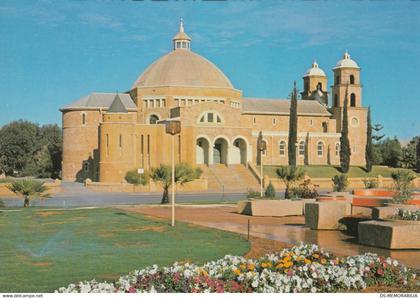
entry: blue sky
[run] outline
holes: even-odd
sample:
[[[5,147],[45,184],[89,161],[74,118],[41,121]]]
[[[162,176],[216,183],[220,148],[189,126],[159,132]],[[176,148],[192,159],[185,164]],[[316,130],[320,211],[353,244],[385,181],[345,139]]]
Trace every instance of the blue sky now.
[[[331,80],[333,67],[346,49],[362,68],[363,104],[372,106],[374,122],[383,123],[385,134],[407,139],[420,134],[420,16],[420,1],[225,1],[171,1],[167,2],[119,0],[101,1],[13,1],[1,0],[0,6],[0,125],[21,118],[41,123],[62,123],[59,108],[93,91],[104,92],[127,91],[145,68],[156,59],[171,50],[171,39],[177,31],[180,17],[184,18],[186,31],[192,38],[192,49],[212,61],[222,69],[237,89],[241,89],[246,97],[286,98],[296,80],[302,89],[302,76],[315,58]]]

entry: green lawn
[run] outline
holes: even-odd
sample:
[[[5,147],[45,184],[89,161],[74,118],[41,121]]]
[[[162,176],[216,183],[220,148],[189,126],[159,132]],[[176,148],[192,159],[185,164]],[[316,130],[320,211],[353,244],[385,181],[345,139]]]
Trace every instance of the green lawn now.
[[[398,169],[383,166],[373,166],[372,171],[369,173],[365,172],[364,168],[355,166],[351,166],[348,175],[350,177],[370,177],[380,175],[384,177],[390,177],[393,170],[394,171]],[[314,178],[332,178],[333,176],[341,174],[338,167],[330,166],[324,166],[320,165],[318,166],[301,166],[305,169],[307,176]],[[264,171],[268,176],[273,177],[277,177],[275,170],[279,166],[264,166]]]
[[[168,265],[176,261],[189,261],[200,264],[210,260],[219,258],[227,254],[244,255],[249,249],[249,243],[237,234],[180,223],[175,228],[171,228],[167,221],[113,209],[92,209],[55,211],[44,209],[22,209],[17,212],[0,211],[0,292],[50,292],[69,283],[96,278],[98,280],[114,280],[130,271],[153,264]]]

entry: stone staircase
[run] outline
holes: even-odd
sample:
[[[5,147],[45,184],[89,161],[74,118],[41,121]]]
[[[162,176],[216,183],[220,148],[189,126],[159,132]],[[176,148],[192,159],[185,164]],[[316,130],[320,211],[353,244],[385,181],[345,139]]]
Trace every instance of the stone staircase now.
[[[233,165],[227,166],[223,164],[218,164],[209,166],[205,165],[200,166],[203,171],[202,176],[208,180],[208,189],[212,191],[218,191],[216,190],[225,191],[245,191],[250,188],[255,190],[259,190],[259,184],[257,179],[253,175],[248,168],[243,165]]]

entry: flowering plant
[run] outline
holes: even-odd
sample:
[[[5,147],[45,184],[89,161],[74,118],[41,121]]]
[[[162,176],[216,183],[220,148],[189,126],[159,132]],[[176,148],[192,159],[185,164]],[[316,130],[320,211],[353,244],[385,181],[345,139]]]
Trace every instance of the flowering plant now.
[[[420,209],[418,209],[414,211],[407,210],[405,209],[397,208],[394,216],[391,217],[394,219],[407,220],[416,221],[420,221]]]
[[[65,288],[61,288],[56,291],[61,293],[76,292],[129,292],[180,292],[184,293],[205,292],[263,292],[335,292],[349,290],[359,290],[371,285],[407,285],[415,280],[415,274],[409,269],[397,261],[390,258],[384,258],[370,253],[344,258],[336,257],[329,253],[322,250],[316,245],[301,244],[288,249],[284,249],[278,253],[266,255],[256,260],[242,257],[228,255],[221,259],[208,262],[202,266],[186,263],[175,263],[169,267],[160,267],[156,265],[132,272],[122,277],[115,283],[81,282],[76,285],[72,284]]]

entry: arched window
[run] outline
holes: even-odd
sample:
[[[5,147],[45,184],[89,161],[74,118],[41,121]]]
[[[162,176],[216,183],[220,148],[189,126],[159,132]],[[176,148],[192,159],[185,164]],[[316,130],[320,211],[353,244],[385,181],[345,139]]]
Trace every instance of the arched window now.
[[[222,123],[222,119],[221,115],[216,112],[212,112],[214,111],[210,112],[206,112],[199,117],[199,122],[202,123]]]
[[[159,117],[156,115],[153,114],[149,116],[149,124],[157,124],[158,120],[159,122]]]
[[[356,105],[356,96],[353,92],[350,97],[350,105],[351,107],[355,107]]]
[[[86,125],[86,114],[84,113],[82,113],[82,125]]]
[[[305,154],[305,142],[303,141],[302,140],[299,144],[298,148],[299,150],[299,154],[300,156],[304,156]]]
[[[350,84],[355,84],[355,79],[354,75],[350,75]]]
[[[323,155],[324,149],[324,145],[322,141],[319,141],[317,144],[317,153],[318,157],[322,157]]]
[[[322,90],[322,83],[320,82],[317,84],[317,88],[318,90]]]
[[[282,140],[281,142],[280,140],[279,147],[279,151],[281,156],[285,156],[286,150],[286,142]]]
[[[335,83],[336,85],[340,84],[340,76],[336,76],[335,79]]]
[[[338,97],[336,93],[334,96],[334,106],[337,107],[338,107]]]
[[[338,156],[339,156],[340,152],[340,144],[338,143],[336,143],[335,148],[335,155]]]

